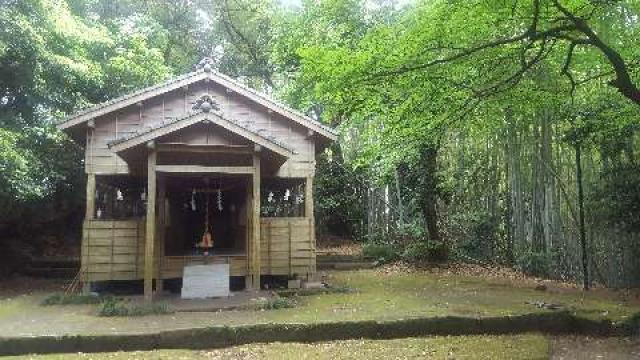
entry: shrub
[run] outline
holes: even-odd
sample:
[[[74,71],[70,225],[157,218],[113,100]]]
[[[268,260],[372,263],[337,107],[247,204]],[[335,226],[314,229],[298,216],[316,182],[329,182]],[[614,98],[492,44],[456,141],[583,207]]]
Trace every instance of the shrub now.
[[[292,308],[296,306],[296,302],[291,298],[280,297],[276,297],[267,302],[267,303],[265,307],[265,310],[271,310],[288,308]]]
[[[279,309],[292,308],[298,305],[292,297],[285,297],[278,296],[269,299],[265,298],[260,298],[256,300],[255,306],[250,307],[257,310],[275,310]]]
[[[407,246],[402,254],[403,259],[410,262],[424,262],[422,261],[437,262],[446,261],[448,253],[445,245],[440,242],[422,241],[412,243]]]
[[[56,293],[47,297],[42,301],[41,305],[45,306],[56,305],[69,305],[92,304],[97,304],[102,302],[103,298],[97,295],[91,294],[68,294]]]
[[[394,246],[390,244],[380,243],[366,243],[363,247],[363,255],[374,259],[380,262],[390,262],[399,259],[399,253],[398,249]]]
[[[139,304],[128,306],[117,299],[113,298],[109,298],[104,302],[102,307],[98,314],[100,316],[106,317],[129,316],[138,316],[155,315],[172,313],[168,305],[164,303],[157,303]]]
[[[414,222],[409,223],[401,224],[393,231],[391,235],[394,240],[394,242],[403,244],[410,243],[427,239],[427,234],[424,225],[420,223]]]
[[[110,298],[105,301],[101,309],[97,315],[107,317],[118,316],[126,316],[128,313],[128,309],[118,300],[114,298]]]
[[[469,233],[459,248],[463,254],[474,259],[478,259],[487,260],[493,258],[493,249],[496,243],[497,225],[495,218],[492,217],[487,214],[475,214],[469,218]]]
[[[544,253],[528,251],[523,254],[517,259],[517,268],[523,272],[527,274],[532,275],[543,277],[548,277],[550,273],[551,257]]]

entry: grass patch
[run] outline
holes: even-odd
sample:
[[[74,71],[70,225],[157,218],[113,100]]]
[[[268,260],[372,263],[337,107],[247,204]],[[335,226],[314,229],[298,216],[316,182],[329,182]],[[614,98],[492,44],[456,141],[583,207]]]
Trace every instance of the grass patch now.
[[[59,305],[73,305],[94,304],[98,304],[102,302],[103,298],[97,295],[91,294],[70,294],[56,293],[46,297],[40,304],[44,306]]]
[[[104,317],[132,317],[152,315],[160,315],[173,313],[173,312],[166,303],[155,303],[133,304],[134,305],[126,304],[119,300],[114,298],[106,300],[103,304],[102,308],[99,310],[98,315]]]

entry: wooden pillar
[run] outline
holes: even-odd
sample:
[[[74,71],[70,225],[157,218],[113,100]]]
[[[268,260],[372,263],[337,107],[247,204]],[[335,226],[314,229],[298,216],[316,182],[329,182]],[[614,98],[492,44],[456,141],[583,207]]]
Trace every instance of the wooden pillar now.
[[[146,221],[144,271],[144,298],[148,301],[152,301],[154,266],[153,268],[154,254],[155,232],[156,218],[155,214],[156,206],[156,161],[157,155],[154,142],[149,142],[147,145],[149,151],[147,165],[147,198]]]
[[[166,223],[165,217],[166,213],[166,205],[165,201],[166,197],[166,180],[164,176],[157,177],[158,187],[158,211],[159,211],[157,219],[158,224],[156,236],[156,251],[158,254],[158,260],[156,266],[157,270],[157,274],[155,290],[159,294],[163,292],[163,284],[162,265],[164,254]]]
[[[96,176],[92,173],[87,174],[86,193],[86,207],[85,220],[93,220],[95,217],[95,205],[96,198],[95,200],[96,190]]]
[[[86,193],[86,204],[85,221],[93,220],[95,219],[96,189],[96,176],[92,173],[87,174]],[[86,270],[85,266],[89,266],[83,262],[88,262],[88,257],[82,255],[81,260],[81,275],[82,279],[83,293],[88,294],[91,290],[91,282],[86,280]],[[83,238],[82,251],[84,255],[88,248],[88,243],[89,239],[87,238],[89,235],[87,231],[83,231]],[[83,268],[85,271],[84,275],[82,272]]]
[[[253,211],[251,221],[252,219],[252,244],[251,248],[252,256],[252,273],[253,279],[252,283],[254,289],[259,290],[260,288],[261,265],[260,240],[261,242],[260,231],[260,181],[261,173],[260,156],[260,147],[256,146],[253,158],[253,168],[254,166],[252,193],[252,209]]]
[[[253,289],[253,265],[252,261],[253,257],[253,192],[253,176],[252,174],[251,183],[247,185],[246,189],[246,193],[247,205],[245,208],[246,216],[246,240],[247,268],[247,274],[245,278],[245,290]]]
[[[307,275],[308,278],[310,278],[316,270],[315,265],[315,250],[316,246],[315,229],[314,205],[313,190],[313,176],[306,176],[305,193],[305,216],[309,222],[309,234],[310,248],[313,249],[313,265],[311,268],[312,273]]]

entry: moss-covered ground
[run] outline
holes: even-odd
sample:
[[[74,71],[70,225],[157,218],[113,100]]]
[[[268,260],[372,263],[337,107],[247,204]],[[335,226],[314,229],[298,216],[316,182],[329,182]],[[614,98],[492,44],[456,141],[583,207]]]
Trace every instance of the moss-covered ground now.
[[[68,360],[93,359],[182,359],[186,360],[197,359],[288,359],[296,360],[303,359],[484,359],[548,359],[550,341],[542,335],[518,335],[516,336],[456,336],[411,338],[391,340],[354,340],[325,342],[308,344],[292,343],[254,344],[221,349],[201,351],[185,350],[166,350],[88,354],[64,354],[11,357],[6,359]]]
[[[431,273],[406,273],[396,272],[388,274],[374,270],[332,273],[330,279],[333,284],[347,286],[357,291],[346,294],[333,294],[311,297],[304,304],[310,311],[300,311],[290,314],[292,320],[300,322],[332,320],[354,320],[371,319],[384,320],[413,317],[445,316],[449,315],[473,317],[515,315],[552,311],[536,305],[541,303],[557,305],[577,315],[592,319],[600,319],[623,320],[640,310],[637,301],[626,301],[609,292],[584,292],[579,289],[566,287],[558,288],[551,287],[546,291],[535,290],[535,284],[528,282],[521,283],[508,279],[492,279],[459,275]],[[269,315],[275,317],[281,314],[274,313]]]
[[[615,293],[607,291],[593,291],[586,293],[571,287],[550,287],[545,291],[534,290],[535,283],[515,279],[478,277],[442,272],[407,272],[397,271],[387,272],[377,269],[328,273],[328,281],[333,284],[350,288],[352,292],[316,295],[299,297],[295,308],[261,311],[250,310],[194,313],[178,313],[130,318],[106,318],[97,316],[98,305],[41,306],[40,301],[51,293],[37,293],[0,298],[0,335],[6,336],[62,335],[67,334],[118,334],[155,332],[165,330],[225,325],[272,323],[307,323],[358,320],[392,320],[419,317],[438,317],[450,315],[472,317],[515,315],[554,311],[535,304],[555,304],[579,316],[594,319],[625,320],[640,310],[637,300],[626,300]]]

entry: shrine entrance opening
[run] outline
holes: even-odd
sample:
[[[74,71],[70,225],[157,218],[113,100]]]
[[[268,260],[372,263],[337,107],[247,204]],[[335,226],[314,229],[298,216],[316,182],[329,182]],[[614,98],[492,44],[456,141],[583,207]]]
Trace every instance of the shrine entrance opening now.
[[[166,189],[163,213],[158,214],[160,218],[158,223],[163,224],[164,256],[191,256],[246,255],[247,244],[248,196],[248,187],[251,180],[249,176],[233,175],[200,174],[196,176],[184,176],[176,175],[166,176],[165,183]]]

